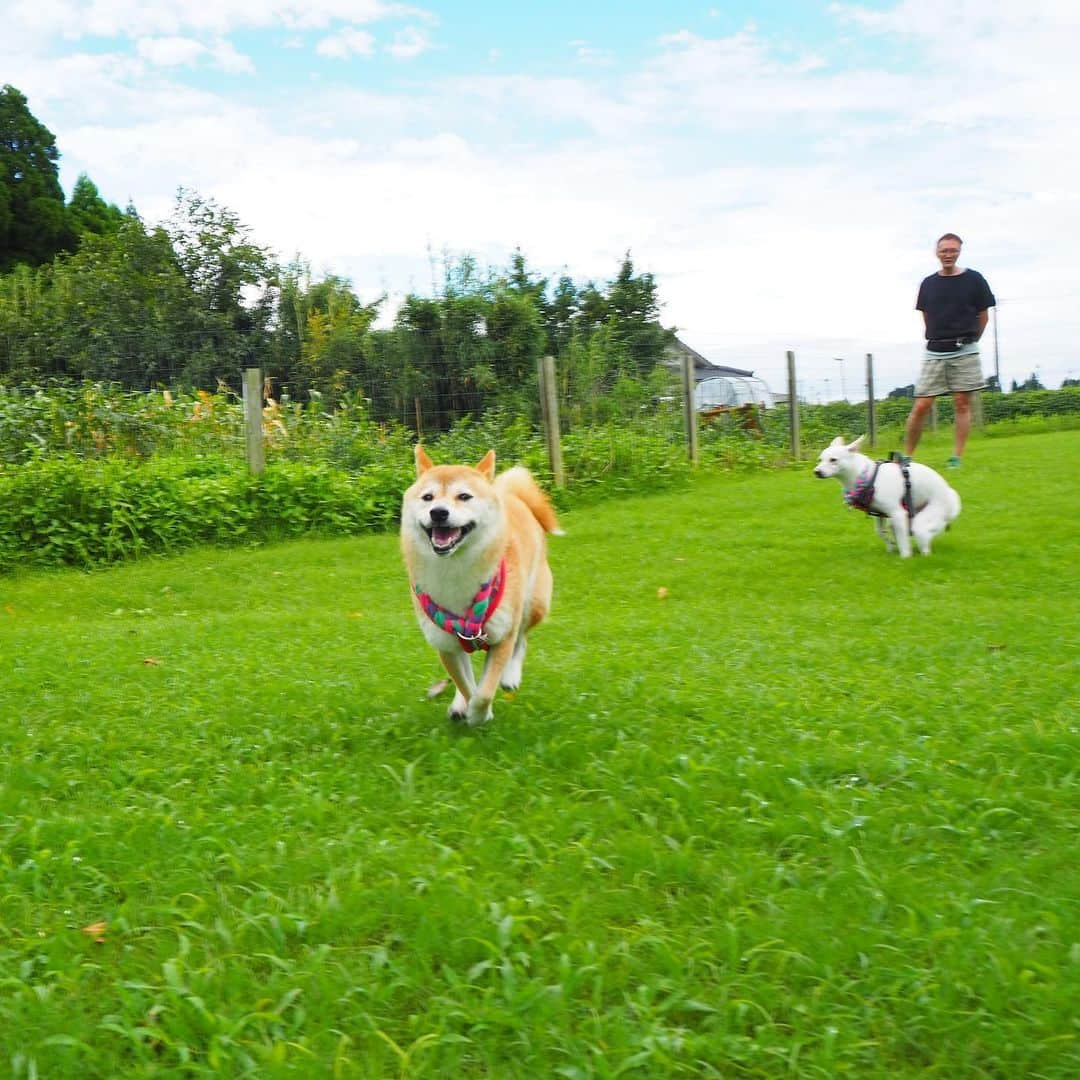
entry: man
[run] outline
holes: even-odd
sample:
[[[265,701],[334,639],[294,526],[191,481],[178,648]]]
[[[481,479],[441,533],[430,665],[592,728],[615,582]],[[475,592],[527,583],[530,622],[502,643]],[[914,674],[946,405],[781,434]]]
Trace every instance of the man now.
[[[936,243],[936,254],[942,269],[922,280],[915,308],[923,313],[927,343],[923,364],[915,390],[915,403],[907,421],[905,451],[908,457],[913,455],[935,397],[952,392],[955,406],[955,451],[948,464],[952,469],[960,466],[971,424],[971,394],[987,386],[981,373],[979,342],[988,321],[988,311],[996,302],[987,282],[977,271],[957,266],[963,241],[955,233],[946,233]]]

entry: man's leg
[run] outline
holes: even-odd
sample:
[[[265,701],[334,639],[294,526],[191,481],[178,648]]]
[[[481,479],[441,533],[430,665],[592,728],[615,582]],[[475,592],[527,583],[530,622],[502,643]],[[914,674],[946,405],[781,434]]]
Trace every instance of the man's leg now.
[[[932,406],[934,398],[930,397],[917,397],[912,410],[908,418],[906,428],[905,453],[909,457],[913,455],[922,433],[926,418]]]
[[[967,392],[956,392],[954,396],[955,424],[955,455],[957,459],[962,458],[970,430],[971,424],[971,394]]]

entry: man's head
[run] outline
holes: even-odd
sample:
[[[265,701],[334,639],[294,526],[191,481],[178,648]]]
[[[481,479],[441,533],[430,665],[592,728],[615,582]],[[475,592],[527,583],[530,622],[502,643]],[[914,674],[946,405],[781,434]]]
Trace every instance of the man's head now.
[[[961,251],[962,241],[960,237],[954,233],[946,233],[939,238],[936,245],[936,254],[941,264],[943,273],[950,274],[954,272]]]

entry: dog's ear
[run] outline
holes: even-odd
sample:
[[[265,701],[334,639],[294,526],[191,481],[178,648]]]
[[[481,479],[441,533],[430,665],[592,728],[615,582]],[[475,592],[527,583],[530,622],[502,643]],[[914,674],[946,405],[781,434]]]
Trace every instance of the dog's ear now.
[[[414,454],[418,478],[433,467],[433,462],[423,448],[421,444],[417,444],[414,451]]]
[[[495,472],[495,452],[492,448],[476,466],[476,470],[482,474],[488,482],[493,481]]]
[[[859,450],[865,438],[865,433],[856,438],[853,442],[848,445],[847,449],[852,452],[855,452]]]
[[[833,447],[844,446],[844,441],[841,436],[836,436],[830,445]]]

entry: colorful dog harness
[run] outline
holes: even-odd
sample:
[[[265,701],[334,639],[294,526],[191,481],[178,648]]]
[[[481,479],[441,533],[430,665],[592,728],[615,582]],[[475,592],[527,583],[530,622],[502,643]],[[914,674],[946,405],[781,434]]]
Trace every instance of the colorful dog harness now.
[[[851,488],[845,491],[843,497],[846,504],[850,507],[867,513],[873,516],[884,516],[879,512],[871,509],[875,491],[876,477],[882,462],[875,462],[873,470],[858,477]]]
[[[485,651],[490,647],[484,632],[484,627],[498,607],[503,594],[506,574],[506,565],[503,559],[494,577],[482,586],[466,612],[459,616],[442,607],[416,585],[414,589],[422,609],[439,628],[456,636],[465,652],[470,653],[478,648]]]
[[[871,516],[885,518],[886,514],[872,508],[875,491],[876,478],[881,465],[893,462],[900,467],[904,485],[904,495],[901,500],[901,507],[906,511],[910,523],[913,516],[913,505],[910,474],[907,462],[895,452],[887,460],[875,462],[872,471],[858,477],[850,489],[845,490],[843,497],[846,504],[850,507],[864,512]]]

